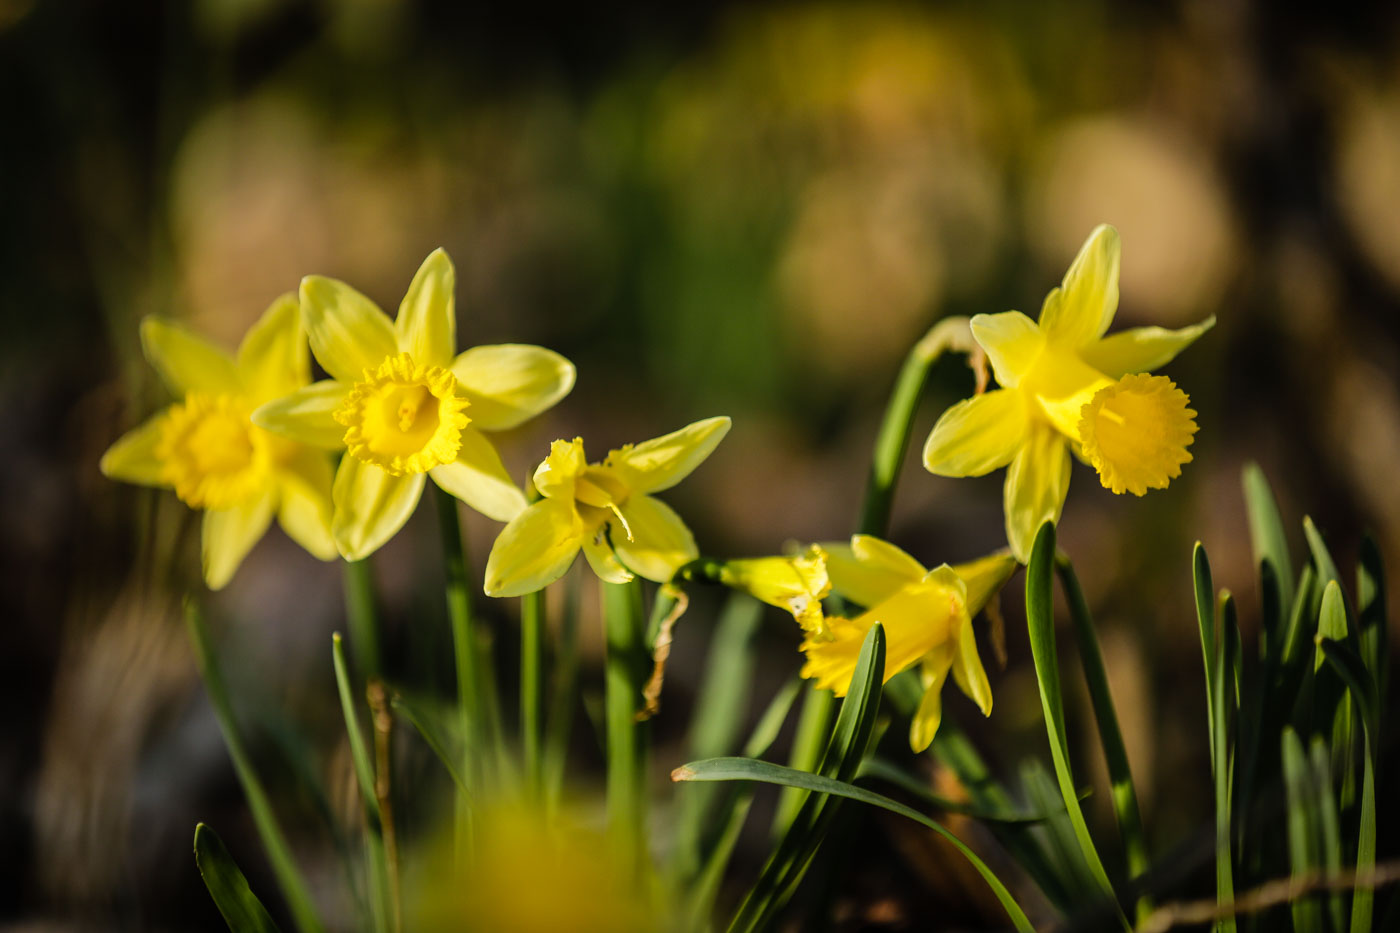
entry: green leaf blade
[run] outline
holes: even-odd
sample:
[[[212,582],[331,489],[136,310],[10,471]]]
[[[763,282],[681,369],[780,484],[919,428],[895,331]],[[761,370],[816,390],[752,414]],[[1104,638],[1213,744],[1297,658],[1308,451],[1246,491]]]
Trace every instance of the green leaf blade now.
[[[245,877],[217,834],[205,824],[199,823],[196,827],[194,838],[194,852],[197,866],[211,896],[232,933],[280,933],[279,929],[261,902],[252,891]]]

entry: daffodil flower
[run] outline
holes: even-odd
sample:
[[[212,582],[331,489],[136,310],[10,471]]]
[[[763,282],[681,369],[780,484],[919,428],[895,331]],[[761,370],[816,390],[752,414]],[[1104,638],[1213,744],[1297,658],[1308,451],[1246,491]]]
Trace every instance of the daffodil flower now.
[[[485,593],[499,598],[535,592],[564,575],[581,549],[593,570],[606,582],[621,583],[638,576],[657,582],[668,582],[678,569],[699,555],[691,532],[672,509],[651,495],[676,485],[704,461],[730,429],[729,417],[704,419],[667,435],[611,451],[603,463],[588,464],[581,439],[557,440],[534,474],[534,484],[542,498],[525,509],[502,530],[489,555],[485,575]]]
[[[925,467],[935,474],[954,477],[977,476],[1009,464],[1004,493],[1007,537],[1014,555],[1024,563],[1042,522],[1059,520],[1070,478],[1070,450],[1097,469],[1102,484],[1114,492],[1142,495],[1150,488],[1164,488],[1192,458],[1187,450],[1197,429],[1187,395],[1166,377],[1146,373],[1165,364],[1214,325],[1214,317],[1176,331],[1146,326],[1103,337],[1113,318],[1119,299],[1120,240],[1115,229],[1105,225],[1094,229],[1059,286],[1047,295],[1038,324],[1017,311],[972,317],[971,332],[988,357],[1000,388],[955,404],[942,415],[929,437],[923,453]]]
[[[320,560],[337,556],[331,533],[331,465],[323,452],[270,434],[252,424],[249,413],[261,403],[305,386],[310,380],[306,340],[300,326],[295,295],[278,298],[246,334],[235,357],[180,326],[149,317],[141,323],[143,353],[179,401],[120,438],[103,456],[99,468],[109,478],[145,485],[170,488],[190,507],[203,510],[202,541],[203,572],[208,587],[217,590],[226,585],[250,549],[262,536],[275,516],[291,538]]]
[[[253,421],[263,428],[329,450],[345,450],[333,486],[335,544],[347,560],[361,560],[377,550],[403,526],[421,498],[427,478],[491,519],[508,522],[525,508],[526,497],[509,476],[486,432],[510,429],[554,405],[572,389],[576,373],[571,363],[552,351],[529,345],[477,346],[456,356],[455,271],[445,251],[433,251],[419,268],[393,321],[364,295],[338,280],[316,276],[304,278],[299,289],[301,314],[314,356],[331,377],[258,408]]]
[[[884,681],[919,663],[924,695],[911,723],[910,743],[915,752],[927,748],[941,725],[941,692],[950,672],[960,689],[988,716],[993,702],[989,682],[977,651],[971,620],[995,595],[1017,566],[1014,557],[1004,552],[956,566],[942,565],[929,571],[901,548],[872,536],[856,534],[849,544],[823,544],[833,588],[846,599],[867,607],[867,611],[851,619],[829,616],[830,639],[809,634],[800,647],[807,657],[801,674],[841,697],[846,695],[865,635],[875,622],[883,624],[887,641]]]

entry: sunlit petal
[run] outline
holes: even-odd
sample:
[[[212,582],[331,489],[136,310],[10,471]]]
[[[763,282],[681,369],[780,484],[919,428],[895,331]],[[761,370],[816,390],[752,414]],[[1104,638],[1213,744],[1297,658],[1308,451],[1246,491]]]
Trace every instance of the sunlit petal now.
[[[506,344],[474,347],[459,355],[450,367],[471,403],[470,415],[479,429],[497,431],[512,428],[550,408],[570,392],[575,382],[575,369],[572,363],[557,353],[538,346]]]
[[[304,549],[321,560],[331,560],[339,554],[332,532],[332,489],[334,472],[329,458],[323,453],[313,449],[303,448],[283,464],[280,472],[281,494],[277,512],[277,519],[283,530]]]
[[[923,453],[924,467],[937,475],[954,477],[979,476],[1009,463],[1024,440],[1028,427],[1028,417],[1023,393],[1001,388],[961,401],[945,411],[928,437]]]
[[[430,253],[418,269],[400,306],[394,328],[399,349],[409,353],[417,363],[448,367],[456,350],[455,281],[455,270],[446,252],[439,248]]]
[[[634,575],[623,566],[601,533],[593,536],[585,536],[582,546],[587,561],[594,573],[602,580],[609,583],[624,583],[634,579]]]
[[[916,752],[922,752],[931,744],[941,724],[942,710],[942,690],[947,678],[952,661],[953,649],[949,646],[944,646],[926,658],[920,670],[920,678],[924,692],[919,706],[911,720],[910,735],[910,746]]]
[[[472,508],[495,521],[508,522],[520,514],[527,504],[525,495],[509,476],[494,445],[480,432],[469,426],[461,430],[461,442],[456,461],[432,468],[430,475],[441,488],[465,502]]]
[[[346,383],[335,380],[322,380],[267,403],[256,409],[251,417],[254,424],[268,431],[326,450],[344,449],[346,427],[333,419],[333,412],[343,404],[350,390]]]
[[[202,528],[202,552],[203,572],[207,586],[212,590],[219,590],[227,584],[247,554],[266,531],[273,517],[276,500],[276,490],[270,486],[259,495],[231,508],[205,510]]]
[[[1013,554],[1023,563],[1027,562],[1035,535],[1045,520],[1058,522],[1067,493],[1070,476],[1070,458],[1066,441],[1048,425],[1036,425],[1008,470],[1004,491],[1005,514],[1007,538]]]
[[[607,461],[633,490],[645,493],[665,490],[680,482],[707,458],[729,430],[732,420],[725,415],[698,421],[672,433],[611,452]]]
[[[165,487],[172,485],[164,476],[162,462],[156,457],[156,449],[162,437],[164,413],[155,416],[123,435],[105,452],[99,463],[99,468],[103,475],[113,479],[144,485]]]
[[[148,316],[141,322],[140,333],[144,354],[174,395],[181,397],[191,392],[201,392],[213,394],[240,394],[241,387],[234,361],[228,353],[180,325]]]
[[[584,534],[582,524],[571,502],[565,500],[543,499],[528,507],[508,524],[497,538],[488,557],[485,575],[485,593],[494,597],[519,596],[539,590],[561,577],[570,567],[583,543]]]
[[[1118,305],[1121,242],[1116,229],[1108,225],[1100,225],[1092,231],[1065,276],[1060,287],[1047,297],[1040,316],[1040,327],[1050,341],[1076,347],[1085,345],[1103,334],[1111,323]]]
[[[321,366],[336,379],[352,383],[359,381],[367,370],[377,367],[387,358],[398,352],[394,328],[388,317],[369,299],[343,282],[320,276],[308,276],[302,280],[300,288],[300,306],[303,326],[307,332],[312,352]]]
[[[963,617],[959,630],[952,667],[954,678],[962,692],[976,703],[984,716],[991,714],[992,698],[990,684],[978,652],[971,615]]]
[[[970,325],[974,338],[986,353],[998,383],[1005,388],[1014,388],[1034,364],[1045,344],[1045,339],[1036,323],[1018,310],[992,314],[978,314],[971,318]]]
[[[310,382],[310,360],[307,343],[301,324],[297,295],[288,292],[275,300],[246,334],[239,346],[237,357],[238,373],[248,400],[254,404],[286,394]]]
[[[827,570],[833,588],[845,598],[865,607],[871,607],[888,598],[905,585],[921,580],[927,571],[918,561],[894,545],[873,536],[858,535],[853,537],[850,545],[839,543],[822,544],[827,558]]]
[[[657,582],[667,582],[681,566],[698,557],[698,551],[692,534],[677,514],[666,504],[649,496],[633,494],[619,510],[631,537],[615,521],[611,527],[611,539],[614,549],[625,567],[644,578]]]
[[[348,455],[342,458],[334,480],[332,532],[341,555],[347,560],[362,560],[384,545],[408,520],[421,497],[426,477],[422,473],[394,476],[381,468]]]
[[[1149,372],[1165,365],[1184,349],[1214,326],[1216,319],[1212,316],[1197,324],[1176,330],[1171,330],[1159,327],[1142,327],[1116,333],[1082,348],[1081,354],[1085,362],[1114,379],[1128,374]]]

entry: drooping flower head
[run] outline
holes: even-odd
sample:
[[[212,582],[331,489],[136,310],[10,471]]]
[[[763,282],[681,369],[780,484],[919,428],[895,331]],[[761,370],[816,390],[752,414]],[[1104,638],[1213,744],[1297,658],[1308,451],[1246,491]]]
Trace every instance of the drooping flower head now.
[[[833,588],[842,596],[868,609],[854,618],[828,617],[829,639],[810,633],[800,648],[807,656],[801,675],[815,680],[817,686],[845,697],[867,632],[877,621],[883,625],[887,641],[884,681],[919,663],[924,695],[911,723],[910,744],[916,752],[929,746],[941,722],[941,692],[950,672],[961,690],[988,716],[992,705],[991,689],[977,650],[972,620],[996,594],[1017,566],[1014,557],[1004,552],[956,566],[942,565],[929,571],[901,548],[873,536],[855,535],[849,544],[823,544]]]
[[[1096,469],[1105,488],[1142,496],[1149,488],[1164,489],[1192,457],[1188,450],[1197,429],[1187,396],[1165,377],[1146,374],[1165,364],[1214,325],[1214,317],[1178,331],[1146,326],[1103,337],[1117,309],[1121,245],[1116,229],[1103,224],[1091,233],[1060,285],[1047,296],[1037,324],[1018,311],[972,317],[971,328],[1001,387],[954,405],[942,415],[929,437],[923,453],[925,468],[942,476],[978,476],[1009,464],[1004,493],[1007,537],[1014,555],[1025,563],[1037,530],[1045,520],[1058,521],[1068,490],[1070,449]]]
[[[338,280],[309,275],[300,285],[300,312],[316,359],[332,377],[260,407],[252,417],[260,427],[330,450],[346,450],[335,476],[333,532],[336,547],[347,560],[362,560],[388,541],[406,522],[422,495],[427,478],[491,519],[508,522],[526,507],[524,494],[509,476],[486,432],[512,428],[556,404],[574,386],[575,370],[569,361],[548,349],[525,345],[481,346],[456,354],[455,273],[448,255],[440,249],[429,254],[414,277],[393,321],[366,297]]]
[[[485,592],[492,597],[516,596],[536,591],[564,575],[581,549],[593,570],[606,582],[623,583],[637,575],[656,582],[668,582],[678,569],[699,555],[691,532],[671,508],[649,494],[672,488],[707,458],[730,428],[729,417],[715,417],[692,424],[671,434],[611,451],[602,463],[588,464],[581,439],[555,441],[534,475],[534,483],[542,498],[525,509],[504,528],[492,548],[486,567]]]
[[[275,516],[287,534],[313,555],[327,561],[337,554],[331,535],[331,465],[322,451],[278,437],[254,425],[249,414],[261,403],[305,386],[310,380],[306,338],[300,326],[295,295],[278,297],[246,334],[235,357],[181,326],[149,317],[141,323],[143,353],[179,401],[122,437],[104,454],[99,467],[107,477],[139,484],[170,488],[191,508],[203,510],[202,549],[204,578],[211,589],[223,588]]]
[[[820,545],[812,545],[802,552],[782,556],[736,559],[721,562],[716,569],[716,580],[723,585],[748,593],[762,602],[790,612],[805,631],[819,638],[829,637],[821,602],[832,589],[827,567],[827,554]]]

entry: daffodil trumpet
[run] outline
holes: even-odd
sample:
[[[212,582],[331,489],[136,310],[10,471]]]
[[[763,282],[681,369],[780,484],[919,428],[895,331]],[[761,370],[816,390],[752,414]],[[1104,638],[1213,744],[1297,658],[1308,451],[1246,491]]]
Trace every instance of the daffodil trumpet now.
[[[575,379],[574,365],[555,352],[531,345],[480,346],[456,353],[455,271],[445,251],[432,251],[418,269],[393,321],[366,297],[341,281],[315,275],[301,280],[299,309],[313,355],[331,377],[263,405],[252,416],[260,428],[329,450],[344,451],[333,485],[334,514],[332,530],[336,547],[347,560],[362,560],[387,542],[411,516],[428,479],[492,520],[508,522],[526,507],[525,495],[508,474],[488,433],[513,428],[553,406],[571,390]]]
[[[637,576],[659,583],[669,582],[680,567],[699,557],[692,532],[671,508],[651,495],[676,485],[704,461],[727,433],[731,419],[722,416],[703,420],[666,435],[611,451],[603,463],[587,463],[582,439],[554,441],[548,456],[535,471],[532,481],[542,497],[509,522],[497,538],[486,563],[485,594],[495,597],[519,596],[542,588],[565,574],[581,550],[595,573],[606,583],[624,583]]]
[[[826,565],[826,554],[821,546],[811,545],[803,551],[787,555],[723,560],[711,558],[699,558],[681,567],[675,575],[678,580],[722,585],[746,593],[767,604],[789,612],[804,630],[819,638],[829,638],[822,610],[822,600],[832,591]]]
[[[299,390],[310,382],[309,358],[294,296],[284,295],[275,300],[246,334],[234,355],[179,325],[151,317],[141,322],[142,351],[178,401],[119,439],[103,456],[99,467],[108,478],[171,489],[189,507],[203,511],[202,551],[204,580],[211,590],[223,588],[275,517],[285,532],[316,558],[329,561],[337,554],[331,531],[331,465],[325,454],[311,446],[281,438],[256,426],[249,414],[265,401]]]
[[[1143,496],[1148,489],[1164,489],[1192,457],[1188,450],[1197,428],[1188,397],[1167,377],[1148,374],[1167,363],[1214,325],[1213,317],[1177,331],[1145,326],[1104,337],[1118,307],[1121,246],[1116,229],[1105,225],[1093,230],[1059,286],[1048,294],[1037,323],[1018,311],[973,316],[971,332],[987,357],[999,387],[958,403],[942,414],[922,451],[925,468],[939,476],[978,476],[1008,466],[1004,492],[1006,531],[1011,550],[1023,564],[1042,521],[1058,522],[1068,490],[1071,452],[1094,467],[1104,488]]]
[[[950,674],[961,690],[988,716],[992,705],[991,688],[977,649],[972,620],[999,591],[1016,567],[1016,560],[1005,551],[954,567],[944,564],[930,570],[897,546],[869,535],[855,535],[849,543],[823,544],[832,588],[844,598],[867,609],[853,618],[828,617],[829,639],[808,634],[800,648],[807,657],[801,674],[839,697],[846,694],[865,634],[877,621],[883,625],[888,638],[884,682],[918,664],[924,696],[911,722],[910,745],[916,752],[927,748],[940,726],[942,714],[941,691]]]

